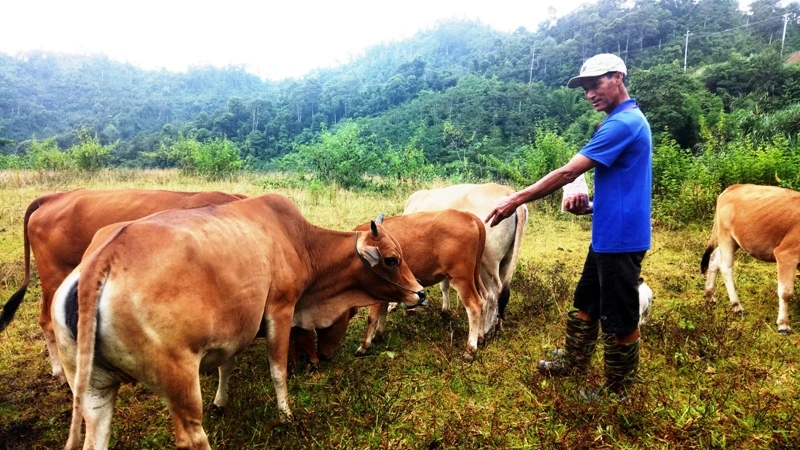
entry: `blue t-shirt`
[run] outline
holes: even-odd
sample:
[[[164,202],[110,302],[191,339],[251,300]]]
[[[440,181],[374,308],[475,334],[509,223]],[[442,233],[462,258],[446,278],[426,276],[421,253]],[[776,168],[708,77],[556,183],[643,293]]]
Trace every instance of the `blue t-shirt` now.
[[[595,173],[595,191],[593,203],[592,248],[598,253],[613,253],[647,251],[651,245],[652,142],[651,131],[648,122],[638,107],[635,99],[630,99],[617,106],[602,123],[590,142],[578,152],[596,162]]]

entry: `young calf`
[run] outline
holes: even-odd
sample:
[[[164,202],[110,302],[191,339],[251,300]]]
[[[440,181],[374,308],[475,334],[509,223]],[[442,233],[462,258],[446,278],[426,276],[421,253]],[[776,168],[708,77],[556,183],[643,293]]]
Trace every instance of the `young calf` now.
[[[705,297],[713,298],[715,280],[717,272],[721,272],[727,289],[732,310],[740,314],[744,312],[735,289],[733,275],[733,256],[739,247],[758,260],[777,263],[779,308],[776,322],[780,333],[788,335],[791,331],[788,314],[788,302],[792,299],[795,273],[800,262],[800,192],[778,187],[751,185],[731,185],[718,197],[714,222],[709,243],[701,262],[701,273],[708,271],[705,287]]]
[[[464,358],[472,359],[483,336],[482,316],[485,291],[480,275],[481,265],[486,236],[485,227],[478,217],[470,213],[450,209],[440,211],[415,213],[388,218],[383,221],[383,225],[398,241],[403,250],[407,264],[422,286],[431,286],[446,280],[454,286],[459,295],[466,310],[469,323],[469,335]],[[293,330],[294,352],[300,349],[309,355],[312,367],[318,363],[318,357],[329,359],[344,335],[349,321],[355,314],[356,310],[352,310],[341,316],[335,323],[321,327],[306,323],[301,327],[310,331]],[[369,324],[362,343],[356,353],[365,354],[376,334],[383,331],[389,304],[376,302],[370,308]],[[316,327],[317,331],[319,353],[315,350],[313,332]],[[355,228],[359,230],[364,229],[368,223]],[[341,295],[360,295],[348,292]]]

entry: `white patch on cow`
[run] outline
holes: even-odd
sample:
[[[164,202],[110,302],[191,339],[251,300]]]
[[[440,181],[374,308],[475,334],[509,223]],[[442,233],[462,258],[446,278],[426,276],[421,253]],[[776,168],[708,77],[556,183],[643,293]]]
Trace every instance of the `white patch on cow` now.
[[[75,270],[65,279],[55,293],[51,311],[53,319],[59,327],[67,328],[65,306],[68,294],[73,284],[75,284],[80,276],[80,271]]]
[[[64,378],[71,379],[74,372],[73,368],[76,354],[76,343],[70,329],[67,324],[65,307],[68,294],[71,288],[77,281],[80,276],[80,272],[75,270],[65,279],[55,293],[50,313],[53,321],[54,331],[56,341],[51,349],[48,341],[48,352],[50,357],[53,376],[59,379],[63,382]],[[61,360],[66,360],[68,364],[66,372]]]
[[[97,313],[98,317],[110,317],[109,313],[112,294],[114,291],[113,287],[114,283],[108,277],[103,284],[97,306]],[[110,332],[111,325],[108,320],[99,320],[98,325],[97,336],[106,335]]]

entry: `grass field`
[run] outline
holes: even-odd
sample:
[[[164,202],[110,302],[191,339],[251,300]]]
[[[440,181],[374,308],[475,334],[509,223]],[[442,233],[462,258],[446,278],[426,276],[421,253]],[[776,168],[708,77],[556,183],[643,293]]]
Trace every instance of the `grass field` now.
[[[639,382],[626,400],[583,401],[576,391],[585,386],[593,387],[602,383],[602,351],[598,351],[588,378],[544,379],[535,371],[535,362],[563,343],[564,319],[589,241],[590,219],[555,213],[535,204],[532,208],[504,328],[469,364],[460,359],[467,334],[466,313],[457,302],[450,317],[441,317],[439,288],[428,288],[432,304],[415,317],[389,314],[386,338],[374,344],[366,358],[352,356],[366,327],[365,310],[352,322],[345,340],[332,361],[322,364],[316,373],[295,373],[288,386],[296,422],[279,427],[273,386],[269,374],[265,342],[258,338],[238,360],[231,382],[231,405],[223,412],[211,410],[217,375],[203,376],[204,427],[214,448],[399,448],[800,448],[800,351],[798,334],[783,337],[776,332],[777,301],[775,267],[739,253],[736,263],[737,285],[747,316],[730,314],[724,289],[720,283],[716,303],[705,302],[699,264],[711,224],[684,230],[654,229],[653,248],[644,260],[643,275],[656,294],[649,324],[644,327]],[[334,229],[349,229],[382,213],[399,215],[410,189],[387,194],[347,192],[330,188],[292,189],[280,179],[249,175],[235,181],[213,182],[183,177],[174,172],[112,172],[84,176],[27,172],[0,172],[0,302],[5,302],[23,280],[22,217],[29,202],[45,193],[76,188],[144,188],[186,190],[219,190],[250,195],[276,191],[293,199],[312,223]],[[13,323],[0,336],[0,449],[58,449],[67,441],[72,395],[50,377],[45,344],[37,322],[40,307],[38,282],[34,283]],[[121,388],[113,422],[112,449],[174,448],[171,420],[161,400],[139,385]],[[800,331],[800,307],[790,304],[791,324]]]

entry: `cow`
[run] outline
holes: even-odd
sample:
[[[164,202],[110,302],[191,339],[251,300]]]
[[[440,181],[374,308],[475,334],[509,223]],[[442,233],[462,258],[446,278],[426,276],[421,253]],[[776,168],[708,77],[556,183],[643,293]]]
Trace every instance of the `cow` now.
[[[779,309],[777,321],[778,333],[791,334],[787,303],[792,299],[795,273],[800,262],[800,192],[778,187],[747,184],[731,185],[718,196],[710,240],[701,260],[701,273],[707,273],[705,296],[709,299],[713,298],[715,279],[718,271],[722,273],[729,297],[731,310],[739,314],[745,314],[735,290],[733,272],[734,253],[739,247],[757,260],[777,263]]]
[[[426,296],[409,270],[397,241],[380,224],[372,224],[368,232],[334,231],[311,225],[290,199],[274,193],[217,206],[165,211],[125,224],[113,233],[100,232],[82,261],[57,290],[51,309],[58,351],[73,394],[73,406],[67,450],[79,446],[82,420],[86,421],[85,448],[107,447],[116,395],[121,383],[139,382],[165,400],[173,420],[177,448],[210,448],[202,423],[202,403],[199,374],[218,367],[222,376],[220,386],[226,386],[236,356],[251,343],[263,319],[267,324],[268,358],[281,420],[293,421],[288,399],[286,368],[290,330],[295,314],[311,309],[314,314],[330,314],[331,323],[359,300],[331,302],[343,290],[364,290],[372,297],[386,301],[399,299],[405,304],[418,305]]]
[[[483,337],[488,340],[494,333],[497,324],[502,322],[510,295],[510,285],[518,259],[529,211],[524,204],[516,209],[514,220],[506,220],[494,227],[486,228],[486,243],[482,259],[481,278],[488,294],[484,298],[483,325]],[[433,211],[451,208],[472,213],[479,217],[486,217],[496,205],[498,201],[514,192],[510,187],[493,183],[485,184],[463,184],[428,190],[417,191],[408,198],[405,207],[404,214],[425,211]],[[443,299],[442,304],[443,313],[449,311],[449,280],[445,279],[440,284]]]
[[[486,228],[480,219],[472,213],[448,209],[440,211],[414,213],[387,218],[382,223],[399,242],[410,270],[423,286],[431,286],[446,280],[454,286],[459,295],[466,310],[469,326],[469,331],[466,348],[463,357],[471,361],[477,351],[478,343],[483,337],[482,319],[483,301],[486,291],[480,278],[481,264],[485,246]],[[350,319],[357,313],[355,309],[344,314],[333,324],[305,322],[303,328],[310,330],[317,329],[319,352],[315,351],[313,332],[304,333],[300,330],[293,330],[294,348],[294,360],[301,350],[308,355],[313,369],[318,363],[320,358],[329,359],[343,337]],[[361,344],[355,355],[365,355],[377,333],[383,332],[389,303],[373,301],[370,310],[368,326]],[[354,228],[363,231],[369,228],[369,223]],[[360,295],[356,293],[345,292],[341,296]]]
[[[55,339],[50,313],[51,304],[54,292],[66,277],[80,262],[95,233],[102,227],[119,222],[137,219],[168,209],[189,208],[222,204],[246,198],[242,195],[217,192],[181,192],[158,190],[129,189],[121,190],[79,190],[44,195],[32,201],[25,212],[23,229],[24,249],[24,278],[22,286],[11,296],[0,314],[0,332],[10,323],[23,299],[30,281],[30,251],[34,254],[42,291],[42,306],[39,323],[44,333],[52,368],[52,375],[61,382],[65,382],[60,362],[56,356]]]

